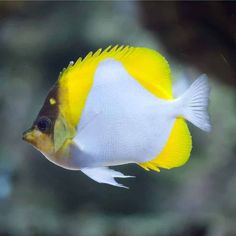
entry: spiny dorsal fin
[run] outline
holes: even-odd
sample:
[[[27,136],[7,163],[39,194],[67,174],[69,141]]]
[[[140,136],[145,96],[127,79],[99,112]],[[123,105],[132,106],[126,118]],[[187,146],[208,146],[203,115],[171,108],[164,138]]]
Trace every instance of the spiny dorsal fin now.
[[[87,63],[99,61],[99,62],[109,57],[115,57],[115,59],[121,59],[127,52],[131,52],[133,48],[134,47],[125,46],[127,47],[117,45],[113,47],[111,45],[109,46],[103,50],[101,49],[103,48],[98,49],[94,54],[91,50],[86,56],[83,60],[80,56],[78,59],[71,67],[70,63],[69,65],[66,69],[62,71],[63,73],[63,74],[75,69],[78,69],[83,66],[87,64]],[[64,78],[62,74],[60,78]]]
[[[112,58],[121,61],[125,67],[131,75],[133,77],[145,87],[157,96],[167,99],[172,97],[171,75],[170,70],[168,63],[162,55],[155,51],[151,49],[139,47],[121,46],[117,45],[113,47],[109,46],[103,50],[100,47],[94,54],[92,51],[88,53],[86,57],[83,59],[80,57],[74,65],[69,65],[63,72],[60,77],[60,79],[64,79],[65,75],[75,70],[78,70],[91,64],[98,65],[98,63],[107,58]]]

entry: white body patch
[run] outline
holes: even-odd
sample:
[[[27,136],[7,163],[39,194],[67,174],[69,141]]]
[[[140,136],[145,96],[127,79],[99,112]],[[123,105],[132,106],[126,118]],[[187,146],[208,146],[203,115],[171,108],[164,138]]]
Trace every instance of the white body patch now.
[[[81,167],[79,168],[109,166],[130,163],[139,163],[151,160],[159,154],[167,141],[174,122],[176,113],[171,101],[167,101],[159,99],[148,91],[127,73],[122,63],[111,59],[107,59],[100,63],[95,73],[93,85],[87,99],[85,107],[82,114],[80,122],[77,128],[77,134],[74,141],[78,148],[73,154],[72,161]]]

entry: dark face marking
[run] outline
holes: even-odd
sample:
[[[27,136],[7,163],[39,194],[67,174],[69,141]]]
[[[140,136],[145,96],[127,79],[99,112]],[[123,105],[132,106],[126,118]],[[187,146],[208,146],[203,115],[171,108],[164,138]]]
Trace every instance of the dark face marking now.
[[[35,127],[42,132],[46,133],[50,133],[54,125],[59,113],[58,104],[58,83],[56,83],[51,89],[48,94],[42,107],[36,119],[33,124],[33,127]],[[52,100],[56,102],[52,104],[49,100],[53,101]]]

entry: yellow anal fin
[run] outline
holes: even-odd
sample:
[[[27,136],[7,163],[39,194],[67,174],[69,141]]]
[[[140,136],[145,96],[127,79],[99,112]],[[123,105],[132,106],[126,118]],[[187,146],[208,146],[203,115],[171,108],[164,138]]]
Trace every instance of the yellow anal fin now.
[[[160,154],[152,160],[147,162],[141,163],[139,163],[140,166],[146,170],[150,169],[158,172],[161,170],[158,168],[172,169],[170,168],[178,167],[183,165],[188,161],[192,147],[192,139],[189,130],[185,121],[183,118],[177,118],[175,122],[169,138],[165,146]]]

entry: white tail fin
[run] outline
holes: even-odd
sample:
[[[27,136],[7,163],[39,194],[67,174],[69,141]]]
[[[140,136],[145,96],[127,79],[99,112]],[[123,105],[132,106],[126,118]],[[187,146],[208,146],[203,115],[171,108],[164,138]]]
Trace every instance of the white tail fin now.
[[[178,99],[181,103],[181,115],[196,126],[203,130],[210,133],[211,127],[208,111],[208,104],[210,88],[209,88],[207,75],[204,74],[198,77],[198,78],[182,96]]]
[[[115,178],[126,178],[135,177],[133,176],[127,176],[123,174],[120,172],[110,169],[107,167],[98,167],[96,168],[85,168],[81,169],[82,172],[92,179],[99,183],[104,183],[119,187],[127,188],[127,189],[129,188],[125,186],[117,182],[116,182]]]

